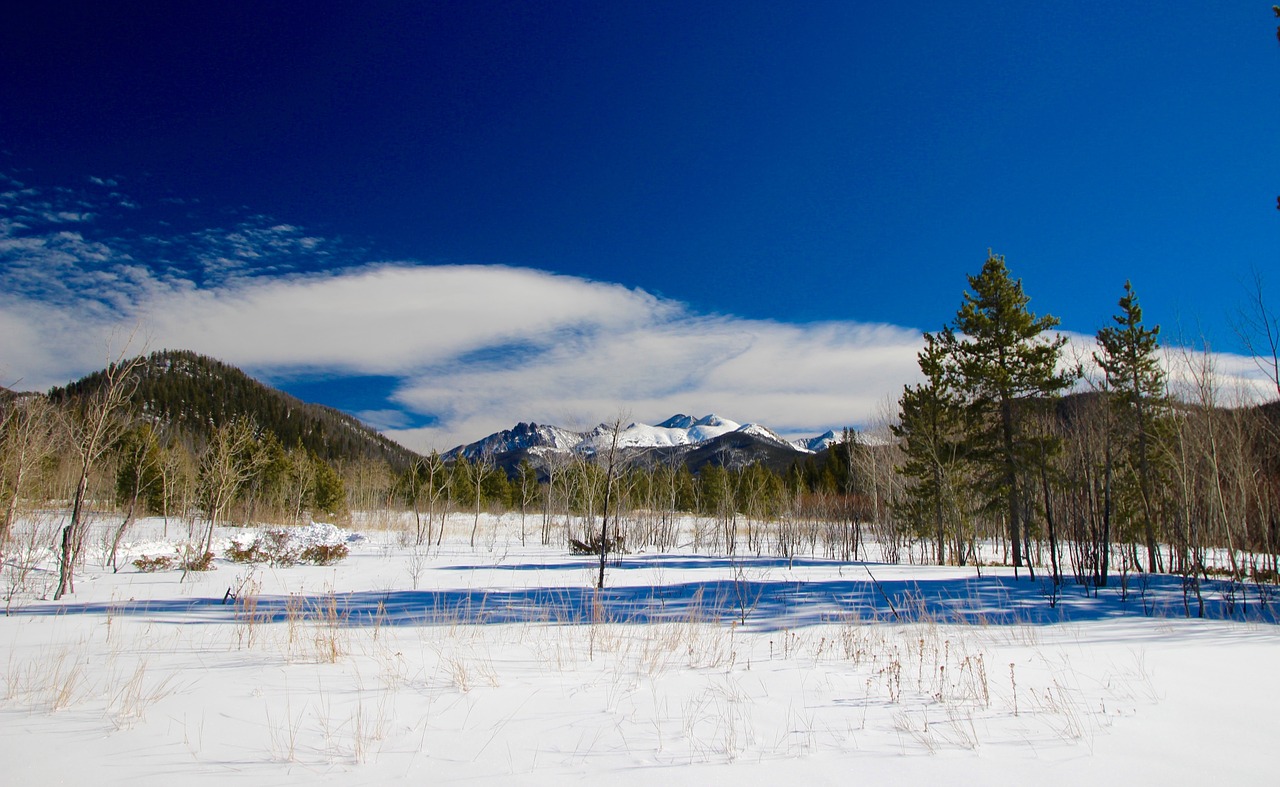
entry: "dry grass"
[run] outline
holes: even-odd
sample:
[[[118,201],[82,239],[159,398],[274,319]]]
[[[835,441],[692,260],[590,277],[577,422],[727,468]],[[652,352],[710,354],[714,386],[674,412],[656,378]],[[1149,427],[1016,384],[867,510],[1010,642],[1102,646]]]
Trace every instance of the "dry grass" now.
[[[345,609],[340,609],[336,595],[330,588],[313,607],[313,639],[315,656],[322,663],[336,663],[346,652],[345,626],[348,614]]]
[[[250,575],[239,583],[239,589],[235,597],[235,619],[237,623],[237,637],[240,648],[253,648],[262,625],[270,620],[269,614],[259,611],[259,596],[262,586],[261,581]]]
[[[119,684],[112,694],[108,706],[108,712],[114,726],[119,730],[131,726],[144,718],[148,708],[173,693],[173,685],[175,677],[172,673],[156,679],[149,679],[147,661],[142,659],[137,664],[131,674]]]
[[[88,682],[88,657],[81,652],[75,652],[70,646],[61,648],[50,657],[44,656],[22,662],[11,659],[5,671],[5,702],[15,702],[52,713],[71,707],[92,694],[92,687]]]

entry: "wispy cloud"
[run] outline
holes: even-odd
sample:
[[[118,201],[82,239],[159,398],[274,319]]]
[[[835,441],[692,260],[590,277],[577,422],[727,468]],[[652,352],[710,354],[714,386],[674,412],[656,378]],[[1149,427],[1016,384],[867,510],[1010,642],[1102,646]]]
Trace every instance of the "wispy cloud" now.
[[[288,381],[293,375],[348,377],[375,375],[396,379],[390,395],[363,404],[358,415],[411,447],[445,449],[523,420],[586,425],[626,408],[636,420],[652,422],[679,411],[700,415],[712,411],[798,435],[869,422],[915,378],[920,336],[916,329],[854,322],[792,324],[695,313],[687,305],[615,284],[506,266],[436,266],[402,262],[369,262],[345,246],[262,217],[245,217],[229,228],[205,227],[169,234],[114,234],[94,218],[109,209],[76,192],[49,194],[13,187],[0,201],[0,382],[33,390],[59,384],[102,366],[112,340],[139,328],[149,348],[184,348],[215,356],[269,381]],[[60,218],[62,202],[78,204],[83,216],[72,230]],[[1240,373],[1238,358],[1218,365]],[[1074,337],[1087,356],[1088,337]],[[38,202],[41,211],[19,209]]]

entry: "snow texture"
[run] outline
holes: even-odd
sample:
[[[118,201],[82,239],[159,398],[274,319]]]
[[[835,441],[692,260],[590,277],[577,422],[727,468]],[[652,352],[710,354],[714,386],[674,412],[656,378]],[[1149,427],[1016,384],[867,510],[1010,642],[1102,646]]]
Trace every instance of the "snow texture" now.
[[[7,784],[98,783],[127,784],[433,783],[506,784],[844,784],[1002,783],[1012,774],[1037,786],[1091,783],[1265,783],[1272,771],[1280,637],[1271,588],[1205,582],[1206,619],[1188,618],[1178,577],[1130,575],[1098,589],[1053,586],[1000,567],[941,567],[695,554],[689,550],[625,555],[609,565],[605,591],[593,590],[596,561],[537,544],[536,518],[482,516],[478,547],[467,547],[471,517],[449,519],[443,547],[413,547],[410,520],[386,512],[357,517],[353,531],[317,524],[294,531],[306,543],[349,544],[352,556],[336,566],[247,566],[219,560],[211,573],[109,571],[94,545],[73,594],[56,603],[45,599],[54,564],[34,539],[5,557],[8,615],[0,620],[0,750]],[[171,551],[191,535],[185,523],[144,520],[124,550],[132,558],[162,543]],[[57,532],[53,517],[20,527]],[[714,523],[682,520],[686,536]]]

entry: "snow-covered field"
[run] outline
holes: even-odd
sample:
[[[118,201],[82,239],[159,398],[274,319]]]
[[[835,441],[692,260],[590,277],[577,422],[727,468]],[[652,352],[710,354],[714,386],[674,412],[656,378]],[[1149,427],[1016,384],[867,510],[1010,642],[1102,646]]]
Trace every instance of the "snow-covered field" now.
[[[139,572],[128,561],[185,539],[186,527],[147,519],[135,531],[119,574],[103,568],[95,547],[72,595],[59,602],[32,598],[49,589],[50,573],[30,572],[19,589],[15,564],[5,565],[9,614],[0,620],[0,748],[5,784],[106,783],[386,783],[559,784],[599,779],[608,784],[989,783],[998,779],[1040,784],[1268,781],[1273,772],[1280,684],[1280,629],[1252,586],[1230,606],[1221,585],[1205,589],[1211,620],[1187,620],[1177,579],[1157,577],[1088,595],[1070,586],[1051,608],[1046,586],[997,568],[947,568],[667,554],[632,554],[609,566],[606,591],[594,592],[596,561],[521,541],[516,517],[485,519],[477,548],[467,547],[471,518],[457,518],[442,548],[413,548],[397,531],[362,529],[347,559],[333,566],[252,566],[219,560],[211,573]]]

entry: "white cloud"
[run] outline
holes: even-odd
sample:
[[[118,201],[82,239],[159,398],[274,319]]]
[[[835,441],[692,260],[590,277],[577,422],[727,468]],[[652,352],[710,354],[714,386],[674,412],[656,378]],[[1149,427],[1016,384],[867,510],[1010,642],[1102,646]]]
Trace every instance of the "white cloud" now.
[[[548,343],[586,331],[607,330],[641,321],[670,308],[642,292],[534,271],[483,266],[445,267],[381,266],[332,276],[249,280],[218,290],[152,291],[138,309],[156,333],[173,343],[256,367],[287,368],[327,368],[353,373],[394,374],[445,363],[467,354],[514,342]]]
[[[1160,355],[1166,378],[1166,387],[1172,396],[1187,402],[1211,402],[1215,405],[1228,407],[1245,406],[1274,399],[1277,393],[1275,381],[1269,378],[1270,373],[1259,366],[1259,359],[1236,354],[1217,352],[1206,346],[1196,347],[1163,346]],[[1067,332],[1068,343],[1063,358],[1082,367],[1084,377],[1077,386],[1082,389],[1101,387],[1105,375],[1092,356],[1101,351],[1094,336]]]
[[[364,410],[350,413],[365,424],[381,431],[402,430],[410,428],[413,420],[411,415],[401,410],[393,409],[382,409],[378,410]]]

